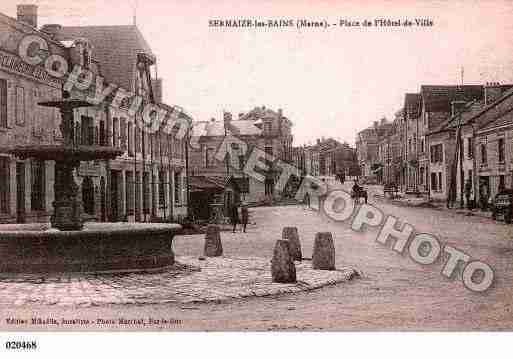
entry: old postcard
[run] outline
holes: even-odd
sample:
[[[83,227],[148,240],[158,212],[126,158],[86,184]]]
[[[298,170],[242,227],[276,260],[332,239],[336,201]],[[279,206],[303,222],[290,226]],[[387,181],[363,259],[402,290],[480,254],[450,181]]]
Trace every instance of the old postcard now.
[[[220,331],[508,331],[512,329],[513,211],[513,4],[508,1],[295,1],[203,0],[189,1],[3,0],[0,7],[0,330],[5,332]],[[1,344],[6,351],[37,350],[37,341],[11,339]]]

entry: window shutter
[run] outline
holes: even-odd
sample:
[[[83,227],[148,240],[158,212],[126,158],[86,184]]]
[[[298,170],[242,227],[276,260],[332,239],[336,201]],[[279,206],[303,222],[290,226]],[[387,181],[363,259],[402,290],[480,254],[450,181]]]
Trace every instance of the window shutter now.
[[[4,128],[8,126],[8,122],[7,115],[8,117],[7,108],[8,108],[7,103],[7,81],[3,79],[0,79],[0,127],[4,127]]]
[[[15,90],[16,92],[16,87],[12,82],[8,81],[7,84],[7,126],[8,128],[12,128],[14,126],[16,113],[15,114],[16,108],[16,95]]]

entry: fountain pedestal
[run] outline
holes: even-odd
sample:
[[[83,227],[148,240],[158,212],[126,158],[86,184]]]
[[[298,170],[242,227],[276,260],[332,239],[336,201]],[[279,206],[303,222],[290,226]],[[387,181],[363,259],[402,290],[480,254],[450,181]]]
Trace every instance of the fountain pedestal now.
[[[81,230],[83,227],[82,218],[82,203],[78,198],[78,187],[74,179],[74,169],[79,167],[79,163],[60,161],[56,161],[55,166],[55,182],[54,187],[55,197],[55,201],[53,202],[54,212],[50,220],[52,227],[64,231],[72,231]]]

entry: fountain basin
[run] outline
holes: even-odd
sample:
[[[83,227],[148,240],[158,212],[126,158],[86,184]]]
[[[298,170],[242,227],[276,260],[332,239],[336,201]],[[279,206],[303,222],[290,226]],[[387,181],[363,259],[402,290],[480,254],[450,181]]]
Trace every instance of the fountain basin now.
[[[59,231],[51,228],[50,224],[34,224],[0,225],[0,272],[7,273],[43,273],[76,272],[124,272],[158,270],[174,264],[174,253],[172,247],[173,236],[182,228],[177,224],[143,223],[85,223],[82,231]]]

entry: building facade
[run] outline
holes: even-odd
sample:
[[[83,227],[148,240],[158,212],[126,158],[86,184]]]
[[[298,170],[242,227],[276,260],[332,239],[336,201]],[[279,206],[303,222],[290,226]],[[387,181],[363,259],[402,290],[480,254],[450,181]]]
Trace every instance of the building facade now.
[[[385,139],[394,125],[383,117],[380,121],[374,121],[373,126],[367,128],[359,132],[358,132],[356,140],[356,150],[358,163],[361,175],[366,178],[378,181],[382,181],[383,177],[383,158],[380,159],[380,143]]]
[[[28,35],[37,35],[49,43],[49,52],[65,58],[70,72],[77,64],[88,70],[105,86],[113,84],[142,98],[142,105],[152,103],[169,111],[179,111],[179,116],[189,118],[183,112],[158,102],[161,98],[162,81],[151,76],[151,67],[157,60],[136,26],[64,27],[57,25],[46,25],[37,30],[37,6],[18,6],[18,20],[0,14],[0,28],[10,34],[7,42],[2,43],[0,75],[0,181],[0,222],[48,221],[52,211],[54,174],[54,161],[39,162],[31,160],[21,161],[7,154],[10,147],[19,144],[42,144],[62,141],[59,126],[61,119],[57,110],[38,106],[38,101],[61,99],[63,80],[51,77],[42,67],[36,67],[23,63],[16,53],[21,39]],[[185,215],[187,206],[185,158],[186,139],[176,139],[173,134],[164,134],[162,130],[149,134],[142,130],[141,113],[129,111],[132,98],[128,98],[119,106],[114,106],[112,101],[104,101],[94,106],[78,109],[75,113],[75,143],[94,146],[112,146],[124,151],[121,157],[111,161],[83,162],[75,174],[83,205],[84,220],[111,221],[149,221],[157,217],[170,219]],[[85,90],[71,89],[72,98],[85,99],[96,91],[94,85]]]
[[[292,166],[295,152],[292,146],[293,137],[291,132],[292,122],[284,116],[282,110],[274,111],[263,106],[255,108],[246,114],[239,114],[238,119],[233,119],[231,113],[224,113],[223,121],[212,119],[208,121],[199,121],[194,123],[194,127],[190,155],[190,172],[192,177],[199,177],[216,178],[218,182],[227,184],[230,180],[238,183],[238,191],[235,191],[236,201],[244,201],[250,203],[279,198],[284,194],[275,190],[275,185],[281,170],[276,165],[277,159]],[[264,159],[267,168],[261,171],[263,181],[245,173],[244,168],[254,148],[258,148],[269,156]],[[228,135],[234,136],[245,145],[231,144],[232,148],[224,151],[234,155],[229,158],[217,158],[217,154],[221,146],[226,144],[225,140]],[[219,199],[225,203],[232,202],[232,198]]]

